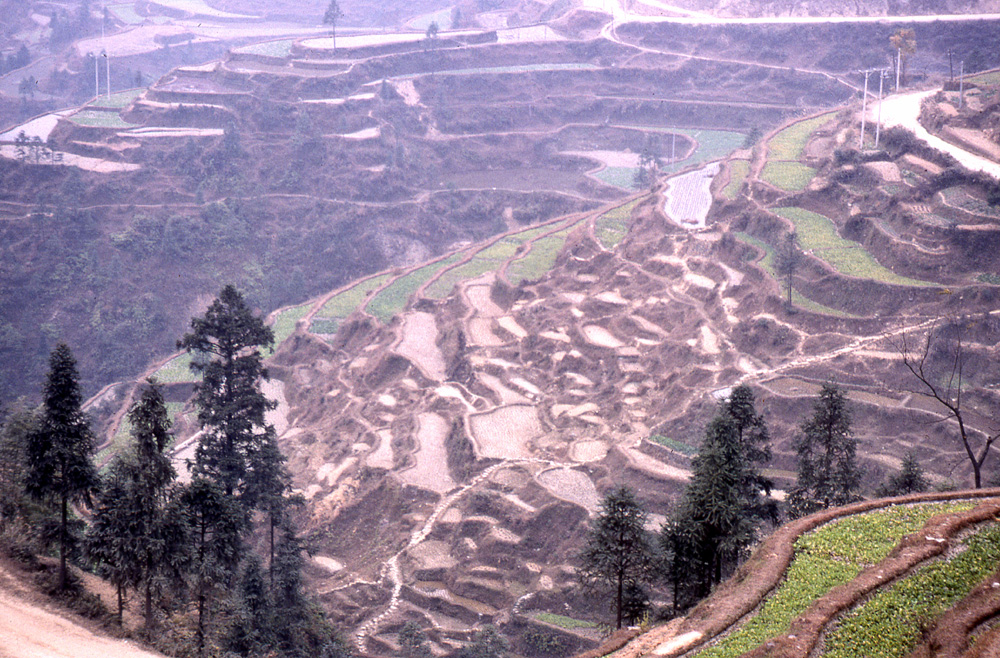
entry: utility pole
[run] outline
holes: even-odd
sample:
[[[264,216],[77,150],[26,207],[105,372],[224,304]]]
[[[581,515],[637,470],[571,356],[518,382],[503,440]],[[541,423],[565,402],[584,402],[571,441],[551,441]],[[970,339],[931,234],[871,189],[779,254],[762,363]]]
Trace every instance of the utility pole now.
[[[886,69],[885,70],[880,71],[879,99],[878,108],[875,142],[875,149],[878,149],[880,137],[881,117],[881,111],[883,91],[883,83],[887,73]]]
[[[860,137],[859,150],[863,150],[866,125],[866,112],[869,80],[869,76],[872,71],[871,69],[863,71],[863,73],[865,78],[863,96],[862,118],[861,123],[861,133]]]
[[[676,162],[675,150],[676,144],[676,133],[672,131],[671,158],[671,164]]]
[[[95,101],[99,96],[99,60],[96,54],[92,54],[95,65]]]
[[[958,108],[962,110],[964,95],[964,59],[960,63],[960,88],[959,103]]]
[[[106,61],[107,72],[107,95],[109,99],[111,96],[111,88],[110,65],[110,59],[106,51],[102,51]]]
[[[953,58],[954,50],[949,49],[947,54],[949,58],[949,73],[950,81],[952,82],[954,81],[953,64]]]

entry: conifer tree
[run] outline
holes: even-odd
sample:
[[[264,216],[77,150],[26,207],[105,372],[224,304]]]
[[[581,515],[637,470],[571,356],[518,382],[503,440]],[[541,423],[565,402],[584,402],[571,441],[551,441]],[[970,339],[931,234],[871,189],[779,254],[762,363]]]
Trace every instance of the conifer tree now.
[[[60,508],[59,539],[60,552],[59,589],[65,589],[67,585],[67,561],[69,513],[70,503],[87,502],[98,487],[98,476],[90,457],[94,447],[94,437],[87,418],[82,409],[82,400],[75,361],[69,348],[65,343],[60,343],[50,355],[50,368],[44,390],[44,399],[40,427],[30,434],[27,447],[27,466],[26,487],[29,494],[38,499],[56,499]]]
[[[754,394],[747,385],[735,387],[706,429],[705,438],[693,463],[693,473],[680,504],[672,517],[661,530],[660,543],[664,570],[673,584],[675,609],[684,608],[705,595],[742,559],[756,538],[759,526],[765,520],[776,520],[777,512],[774,501],[769,499],[771,484],[758,470],[770,459],[769,433],[761,415],[756,411]]]
[[[217,481],[226,495],[241,497],[246,491],[251,468],[257,455],[264,448],[272,431],[265,422],[265,413],[276,406],[261,392],[261,382],[268,377],[259,349],[273,346],[273,333],[259,317],[254,316],[237,290],[231,285],[225,287],[203,317],[191,319],[192,330],[179,341],[177,345],[200,357],[192,360],[191,369],[202,374],[203,380],[197,387],[195,401],[203,433],[195,454],[193,474]],[[260,491],[264,485],[258,482],[255,486]],[[245,502],[254,505],[250,496]]]
[[[197,619],[196,640],[197,656],[203,656],[208,635],[207,621],[210,613],[221,595],[232,585],[243,547],[241,537],[247,523],[247,513],[231,495],[227,495],[220,484],[208,478],[196,475],[180,496],[181,506],[189,523],[190,549],[191,558],[188,572],[190,581],[189,588],[196,605]]]
[[[897,496],[923,492],[928,489],[929,484],[921,466],[913,453],[909,452],[904,458],[900,472],[889,477],[887,481],[876,490],[876,496],[881,497]]]
[[[39,428],[39,417],[36,412],[19,405],[6,417],[0,430],[0,533],[5,532],[11,523],[18,520],[23,521],[26,514],[25,477],[28,438]]]
[[[846,504],[858,500],[861,475],[856,463],[857,440],[851,433],[851,417],[844,392],[834,384],[825,383],[813,407],[813,416],[803,423],[800,434],[792,443],[798,455],[798,473],[796,487],[789,495],[789,511],[794,516],[802,516],[818,510]]]
[[[614,589],[614,608],[616,615],[616,627],[621,628],[624,617],[624,606],[626,590],[630,584],[640,584],[648,578],[652,562],[652,553],[645,529],[647,515],[629,488],[622,486],[611,491],[601,503],[601,511],[593,522],[587,543],[580,557],[581,564],[580,577],[585,585],[609,587]]]
[[[119,621],[121,617],[122,596],[127,587],[143,587],[144,615],[147,633],[155,632],[153,600],[157,582],[179,579],[185,557],[185,531],[182,520],[173,507],[172,488],[176,473],[165,451],[168,445],[170,422],[160,388],[151,382],[129,411],[128,418],[135,443],[131,448],[113,461],[100,494],[89,534],[88,555],[119,588]]]

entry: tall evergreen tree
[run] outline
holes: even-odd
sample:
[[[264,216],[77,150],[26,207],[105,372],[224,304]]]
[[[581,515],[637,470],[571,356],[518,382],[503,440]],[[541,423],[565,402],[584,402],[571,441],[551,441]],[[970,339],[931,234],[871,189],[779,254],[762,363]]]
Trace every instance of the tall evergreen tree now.
[[[210,613],[221,596],[233,583],[243,547],[241,538],[247,523],[247,514],[234,498],[223,490],[220,484],[208,478],[196,475],[180,496],[181,505],[189,524],[189,534],[191,538],[189,572],[191,594],[196,604],[197,619],[196,638],[196,650],[199,657],[204,655],[209,630],[207,624]]]
[[[857,439],[851,433],[851,417],[844,392],[834,384],[827,383],[822,386],[819,396],[814,404],[812,417],[803,423],[800,435],[795,438],[793,446],[798,455],[798,474],[796,488],[789,494],[789,511],[794,516],[802,516],[818,510],[846,504],[858,500],[861,474],[856,462]]]
[[[330,1],[323,17],[323,23],[331,26],[331,34],[332,34],[334,50],[336,50],[336,28],[339,21],[344,15],[339,4],[338,0],[330,0]]]
[[[196,451],[193,471],[195,475],[209,478],[219,483],[224,493],[240,497],[246,492],[251,468],[258,454],[268,442],[273,430],[266,424],[265,413],[276,406],[261,392],[261,382],[268,377],[260,351],[273,345],[273,333],[260,318],[253,315],[239,292],[231,285],[225,287],[203,317],[191,319],[192,332],[187,334],[177,344],[198,356],[192,362],[191,369],[203,375],[203,381],[198,385],[195,400],[203,433]],[[259,482],[255,486],[259,491],[264,485]]]
[[[586,585],[613,588],[617,628],[621,628],[624,617],[625,592],[629,585],[639,585],[649,578],[652,561],[652,552],[645,529],[647,515],[629,488],[622,486],[613,490],[603,499],[600,512],[593,522],[586,546],[580,556],[581,563],[580,578]]]
[[[664,570],[674,585],[674,608],[684,608],[705,595],[742,559],[756,538],[759,526],[764,519],[776,520],[777,512],[774,502],[769,499],[771,484],[758,470],[770,459],[769,433],[761,415],[756,411],[754,394],[747,385],[735,387],[706,429],[705,438],[693,463],[693,474],[679,507],[671,519],[661,530],[660,542]]]
[[[59,589],[65,589],[67,582],[67,562],[69,507],[72,503],[89,501],[91,494],[95,492],[99,482],[97,472],[90,458],[94,447],[94,437],[87,418],[82,409],[82,400],[75,361],[69,348],[65,343],[60,343],[50,355],[50,368],[44,390],[44,399],[40,427],[30,435],[27,447],[27,467],[26,486],[28,493],[39,499],[56,499],[60,510],[59,537],[60,554]]]
[[[910,452],[904,457],[900,472],[889,477],[887,481],[880,486],[876,492],[876,496],[881,497],[897,496],[925,492],[930,485],[914,453]]]
[[[39,428],[39,416],[35,411],[19,406],[6,417],[0,430],[0,533],[5,532],[11,523],[24,519],[26,510],[25,482],[25,469],[27,461],[27,447],[29,436]]]
[[[147,633],[155,631],[153,599],[157,583],[179,578],[186,555],[183,521],[172,507],[172,487],[176,474],[169,457],[165,453],[169,440],[170,422],[160,388],[152,383],[143,389],[139,399],[129,411],[128,418],[135,443],[131,448],[113,461],[100,495],[89,534],[88,551],[91,557],[119,589],[119,619],[121,615],[121,597],[126,587],[143,587],[144,613]]]

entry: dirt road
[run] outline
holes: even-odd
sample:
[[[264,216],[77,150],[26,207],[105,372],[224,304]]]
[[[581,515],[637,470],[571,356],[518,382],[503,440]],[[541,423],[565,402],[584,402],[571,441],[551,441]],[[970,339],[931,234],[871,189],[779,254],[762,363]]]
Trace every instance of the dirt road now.
[[[971,170],[984,172],[1000,179],[1000,164],[962,149],[931,134],[919,123],[919,114],[922,101],[935,93],[937,89],[890,96],[882,100],[881,121],[884,127],[901,126],[911,131],[921,140],[938,150],[950,154],[963,166]],[[870,105],[869,119],[875,120],[879,116],[877,102]]]
[[[4,589],[0,589],[0,658],[109,658],[163,658],[161,654],[142,649],[127,641],[103,637],[80,625],[10,591],[5,584]]]

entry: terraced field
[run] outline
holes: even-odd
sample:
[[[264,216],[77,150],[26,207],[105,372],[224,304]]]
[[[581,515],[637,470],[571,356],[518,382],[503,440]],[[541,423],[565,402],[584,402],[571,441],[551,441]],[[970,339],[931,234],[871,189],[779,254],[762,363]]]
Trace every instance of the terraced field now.
[[[648,632],[614,654],[620,658],[651,655],[673,657],[683,654],[700,658],[732,658],[747,655],[798,658],[814,655],[847,658],[909,655],[935,627],[935,621],[970,593],[974,586],[993,577],[1000,554],[1000,530],[992,520],[1000,508],[996,490],[963,494],[936,494],[859,504],[806,517],[782,527],[756,551],[741,573],[757,573],[758,580],[734,578],[679,623]],[[751,571],[751,565],[761,566],[766,562],[779,568]],[[751,611],[747,619],[737,622],[743,611]]]

